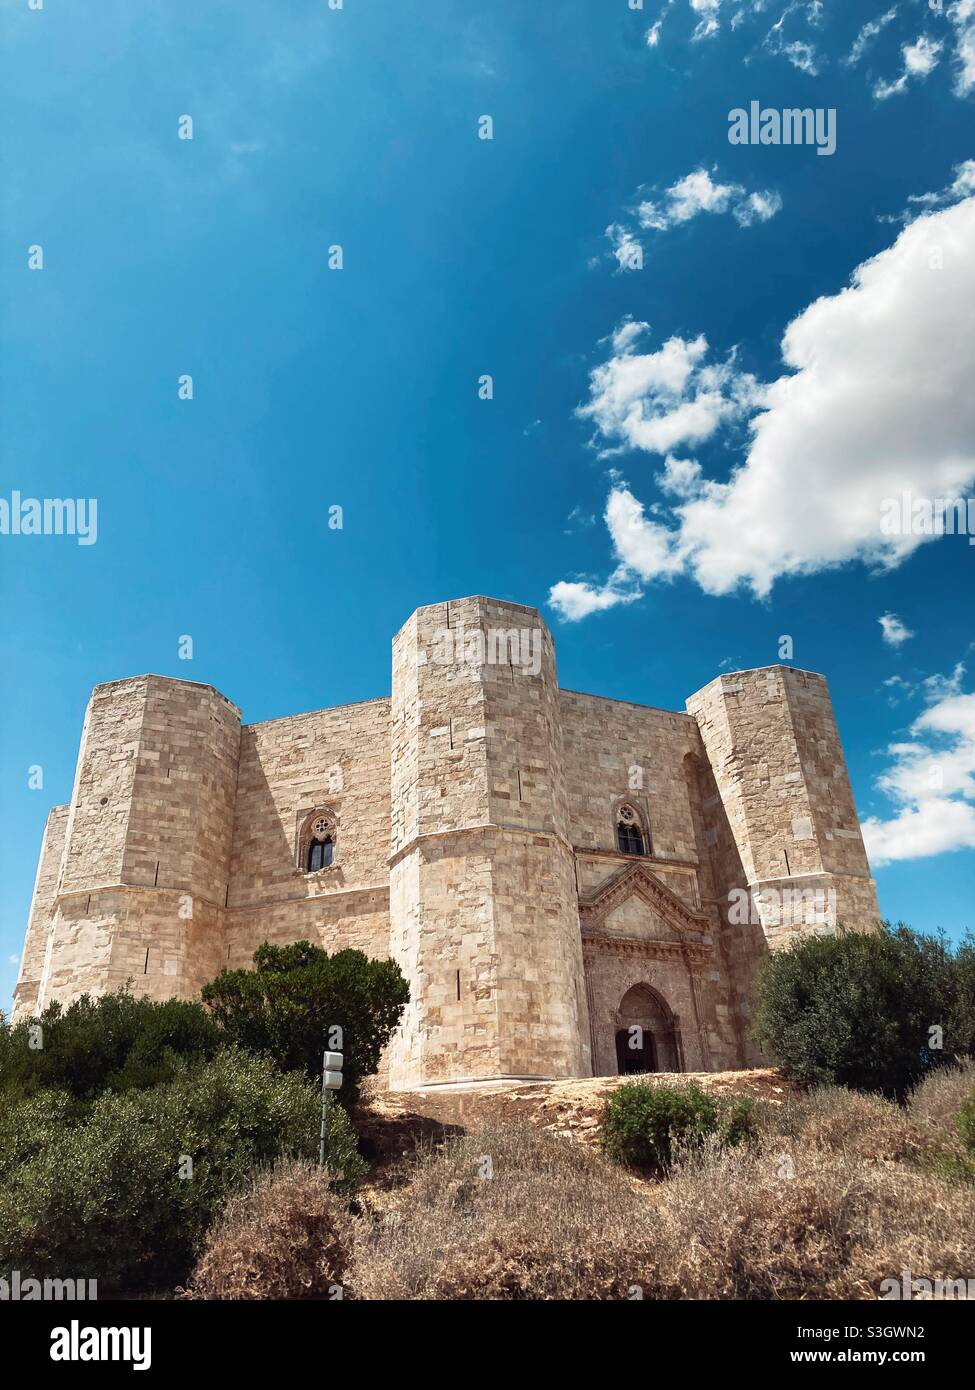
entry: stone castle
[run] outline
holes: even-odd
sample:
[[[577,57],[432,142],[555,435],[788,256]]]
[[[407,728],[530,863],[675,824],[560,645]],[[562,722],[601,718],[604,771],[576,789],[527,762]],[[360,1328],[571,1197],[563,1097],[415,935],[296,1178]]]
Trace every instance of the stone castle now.
[[[752,975],[765,953],[800,934],[875,927],[879,912],[827,685],[820,675],[780,665],[719,676],[676,712],[560,689],[552,638],[536,610],[479,596],[419,608],[392,641],[392,696],[243,726],[238,708],[211,686],[148,674],[95,687],[86,712],[71,803],[51,811],[44,836],[14,1006],[14,1019],[126,984],[154,998],[192,997],[223,968],[247,966],[258,945],[308,939],[332,950],[349,947],[397,959],[410,983],[411,1001],[383,1061],[386,1084],[397,1089],[491,1078],[567,1078],[631,1071],[732,1070],[761,1060],[747,1033]]]

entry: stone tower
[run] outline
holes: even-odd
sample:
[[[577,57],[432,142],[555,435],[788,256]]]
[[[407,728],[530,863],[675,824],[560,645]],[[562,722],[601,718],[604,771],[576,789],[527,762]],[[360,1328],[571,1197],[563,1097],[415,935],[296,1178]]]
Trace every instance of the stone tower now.
[[[46,834],[16,1003],[19,1012],[40,1010],[54,998],[71,998],[86,990],[98,994],[131,982],[137,992],[159,999],[192,996],[222,965],[223,909],[226,903],[241,721],[237,709],[210,686],[150,675],[96,686],[86,712],[71,804],[52,813]]]
[[[753,913],[770,948],[786,944],[798,934],[830,929],[875,930],[879,911],[827,683],[821,675],[781,665],[732,673],[711,682],[687,701],[687,708],[698,723],[735,852],[718,856],[719,891],[725,895],[743,888],[750,894]],[[712,845],[720,843],[718,830],[713,831]]]
[[[576,889],[566,806],[554,647],[549,632],[535,609],[476,597],[419,608],[394,638],[391,727],[392,821],[390,872],[390,951],[412,983],[412,1002],[391,1049],[390,1083],[394,1088],[505,1076],[571,1077],[592,1073]]]

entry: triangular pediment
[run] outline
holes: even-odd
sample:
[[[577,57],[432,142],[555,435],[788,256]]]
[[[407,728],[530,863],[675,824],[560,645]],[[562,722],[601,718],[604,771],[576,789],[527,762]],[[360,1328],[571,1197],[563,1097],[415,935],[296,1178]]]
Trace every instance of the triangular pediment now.
[[[580,899],[579,908],[582,926],[591,930],[625,930],[626,908],[636,900],[643,903],[663,934],[674,940],[682,940],[686,937],[698,938],[710,928],[705,915],[692,909],[668,887],[644,863],[636,862],[625,866],[612,876],[591,895]]]

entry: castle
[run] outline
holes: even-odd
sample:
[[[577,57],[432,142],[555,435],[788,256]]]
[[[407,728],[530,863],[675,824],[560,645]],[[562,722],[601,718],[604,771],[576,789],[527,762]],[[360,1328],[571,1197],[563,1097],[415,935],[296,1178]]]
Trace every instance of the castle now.
[[[763,955],[800,934],[875,927],[879,913],[826,681],[819,675],[781,665],[720,675],[676,712],[560,689],[552,639],[537,610],[482,596],[418,608],[392,641],[392,696],[243,726],[238,708],[211,686],[149,674],[96,686],[86,712],[71,803],[51,810],[44,835],[14,1006],[14,1019],[126,984],[154,998],[192,997],[223,968],[247,966],[261,942],[310,941],[397,959],[411,985],[411,1001],[383,1061],[384,1082],[394,1089],[491,1078],[581,1077],[622,1072],[732,1070],[761,1060],[748,1035],[750,986]]]

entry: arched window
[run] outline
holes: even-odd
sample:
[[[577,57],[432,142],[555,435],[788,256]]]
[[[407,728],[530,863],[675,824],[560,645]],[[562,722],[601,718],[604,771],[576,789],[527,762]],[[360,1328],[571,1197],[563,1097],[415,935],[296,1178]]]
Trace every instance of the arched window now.
[[[639,815],[635,809],[625,804],[619,808],[617,815],[616,837],[619,852],[631,855],[645,855],[645,840]]]
[[[334,860],[336,837],[336,819],[332,811],[316,811],[306,819],[299,838],[298,867],[308,873],[316,873],[331,866]]]

